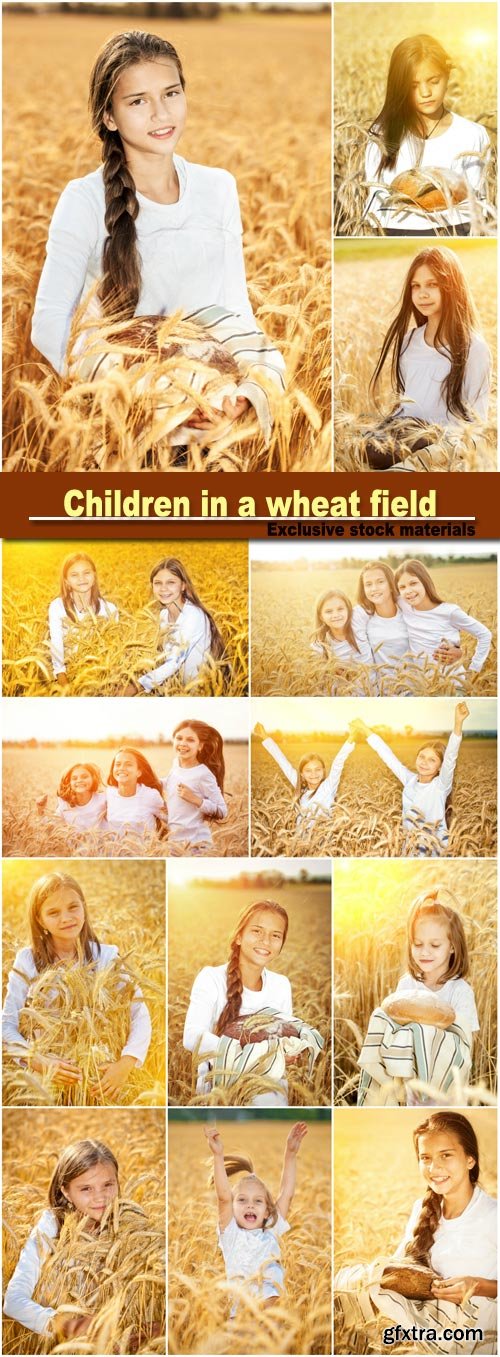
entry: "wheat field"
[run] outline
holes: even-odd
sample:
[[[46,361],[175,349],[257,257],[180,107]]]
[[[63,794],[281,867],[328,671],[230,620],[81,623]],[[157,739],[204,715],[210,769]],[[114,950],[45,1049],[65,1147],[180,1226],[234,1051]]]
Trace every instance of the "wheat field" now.
[[[197,442],[188,450],[187,469],[212,471],[323,470],[331,468],[330,122],[330,15],[295,12],[271,15],[243,10],[224,14],[214,21],[139,18],[141,26],[166,38],[178,48],[187,78],[189,125],[180,150],[188,160],[224,167],[237,177],[244,225],[245,260],[251,300],[259,322],[283,353],[289,376],[288,392],[276,402],[274,431],[267,451],[251,413],[203,457]],[[4,164],[6,269],[5,273],[4,452],[6,469],[16,471],[169,469],[174,461],[163,441],[147,446],[151,415],[149,398],[138,394],[126,372],[110,373],[89,387],[83,382],[64,383],[29,344],[32,311],[51,215],[64,184],[97,168],[101,154],[90,133],[86,109],[88,78],[97,50],[111,33],[129,26],[129,15],[44,13],[8,13],[4,16],[5,90],[5,133],[8,150]],[[23,83],[21,91],[16,71],[18,52],[23,51]],[[156,358],[144,368],[152,382],[158,367]],[[36,168],[33,162],[33,137],[36,141]]]
[[[165,1216],[165,1113],[153,1110],[109,1109],[32,1109],[28,1112],[10,1109],[3,1114],[3,1282],[6,1287],[28,1235],[48,1205],[48,1187],[56,1161],[65,1146],[84,1137],[103,1140],[113,1152],[119,1164],[121,1197],[140,1206],[147,1216],[147,1237],[143,1231],[140,1257],[126,1226],[115,1235],[108,1255],[94,1243],[98,1271],[94,1276],[88,1267],[89,1245],[72,1243],[74,1269],[60,1303],[95,1314],[92,1328],[83,1338],[50,1345],[50,1352],[97,1357],[118,1352],[160,1353],[165,1351],[164,1256],[162,1244]],[[2,1352],[6,1354],[44,1353],[48,1350],[42,1338],[4,1316]],[[58,1282],[57,1274],[52,1267],[51,1284]],[[133,1347],[134,1332],[141,1337],[137,1347]],[[155,1337],[151,1337],[151,1321],[156,1321]]]
[[[436,863],[377,862],[376,866],[369,862],[336,863],[334,880],[335,1018],[335,1100],[340,1106],[355,1102],[359,1073],[357,1061],[371,1013],[387,995],[394,992],[398,981],[407,970],[406,922],[412,903],[421,891],[446,888],[454,897],[443,896],[444,902],[456,910],[464,922],[470,961],[468,980],[474,991],[481,1029],[474,1037],[472,1073],[470,1079],[471,1092],[456,1094],[459,1105],[495,1098],[497,1057],[496,948],[497,911],[495,863],[489,862],[448,861]]]
[[[207,1187],[208,1171],[207,1148],[201,1120],[196,1124],[176,1123],[169,1119],[169,1351],[173,1354],[331,1354],[331,1238],[330,1233],[331,1183],[330,1124],[311,1122],[297,1160],[297,1188],[290,1213],[291,1230],[280,1244],[285,1273],[285,1297],[266,1311],[241,1290],[238,1297],[239,1311],[235,1318],[229,1319],[229,1288],[225,1279],[223,1261],[216,1243],[216,1210],[213,1190]],[[237,1121],[222,1112],[218,1118],[225,1151],[249,1155],[274,1196],[278,1193],[285,1142],[291,1122],[283,1118]]]
[[[396,314],[403,285],[410,263],[423,246],[416,241],[363,241],[338,242],[335,249],[335,355],[334,359],[335,433],[334,463],[336,471],[368,471],[362,444],[363,436],[395,408],[398,399],[390,387],[390,362],[386,363],[378,391],[380,410],[376,409],[369,387],[385,334]],[[449,471],[496,471],[497,430],[496,426],[497,316],[496,244],[492,241],[446,242],[459,256],[479,314],[480,328],[492,354],[492,385],[487,424],[429,426],[430,448],[409,458],[416,470]]]
[[[231,882],[194,880],[185,884],[169,882],[169,975],[168,998],[169,1068],[169,1103],[176,1105],[214,1104],[246,1105],[269,1085],[257,1075],[241,1087],[213,1090],[211,1094],[196,1094],[196,1075],[191,1055],[182,1048],[183,1028],[193,981],[202,966],[223,964],[229,957],[228,941],[241,911],[257,900],[272,899],[284,906],[289,916],[289,932],[283,949],[269,969],[288,976],[292,986],[293,1012],[319,1030],[325,1041],[325,1049],[315,1062],[311,1079],[303,1068],[287,1072],[289,1105],[313,1106],[331,1105],[330,1043],[331,1021],[331,899],[330,884],[283,880],[277,885],[245,879],[245,885],[237,877]],[[314,976],[309,964],[314,953]]]
[[[60,744],[55,747],[3,747],[3,852],[6,857],[70,856],[75,857],[165,857],[179,852],[179,847],[156,831],[147,831],[143,836],[130,831],[119,837],[108,831],[99,834],[96,830],[75,833],[54,815],[56,790],[63,771],[71,764],[81,761],[96,763],[106,780],[118,743],[112,748]],[[248,847],[247,743],[233,743],[225,747],[226,772],[225,791],[229,812],[226,820],[211,824],[213,842],[206,853],[218,857],[245,855]],[[172,760],[172,747],[145,745],[140,748],[158,776],[166,776]],[[46,791],[49,795],[49,817],[37,817],[34,800]]]
[[[121,958],[126,958],[127,971],[137,980],[150,1013],[152,1028],[151,1043],[144,1064],[134,1070],[120,1094],[119,1104],[165,1105],[165,868],[163,862],[133,862],[81,861],[76,864],[51,859],[31,861],[10,860],[3,863],[3,994],[18,948],[31,946],[28,922],[28,897],[33,884],[48,872],[61,871],[72,875],[84,891],[91,923],[100,942],[118,946]],[[20,1070],[14,1062],[6,1060],[4,1067],[3,1102],[27,1105],[95,1105],[104,1099],[93,1099],[89,1086],[92,1077],[91,1058],[102,1043],[109,1043],[112,1058],[118,1059],[127,1037],[129,1017],[125,1003],[106,1005],[103,1012],[98,1002],[92,1003],[92,984],[89,1002],[75,1000],[77,1006],[64,1016],[63,998],[58,1012],[54,1010],[54,992],[44,1011],[43,1042],[47,1050],[80,1065],[83,1083],[73,1090],[57,1087],[47,1078]],[[67,971],[66,982],[70,982],[73,972]]]
[[[361,568],[369,561],[360,562],[358,568],[333,560],[309,569],[304,558],[288,566],[253,564],[251,576],[251,617],[252,695],[257,696],[329,695],[334,681],[337,696],[350,696],[361,683],[357,670],[344,673],[336,666],[334,658],[324,659],[310,650],[311,635],[315,629],[316,602],[327,589],[339,588],[355,604]],[[466,611],[489,627],[494,638],[488,659],[474,682],[474,696],[495,695],[497,690],[496,632],[497,628],[496,585],[496,567],[494,563],[448,562],[429,566],[438,593],[444,600],[456,602]],[[410,659],[398,671],[398,677],[379,674],[381,696],[389,696],[403,686],[415,696],[453,695],[453,681],[430,662],[425,670],[418,668]],[[461,639],[465,665],[471,660],[475,645],[473,637],[463,631]],[[370,675],[366,673],[366,695],[370,696]]]
[[[49,603],[59,595],[61,565],[66,555],[81,551],[90,555],[95,564],[102,596],[119,609],[119,625],[105,619],[69,628],[67,678],[64,695],[105,697],[123,694],[129,680],[136,679],[160,662],[158,647],[158,611],[151,603],[149,572],[163,557],[180,557],[204,606],[212,614],[227,648],[221,660],[210,659],[196,679],[184,686],[180,675],[176,675],[155,694],[211,696],[245,696],[248,682],[248,626],[247,545],[235,542],[174,542],[21,542],[3,543],[3,692],[5,696],[53,696],[62,692],[51,672],[47,615]]]

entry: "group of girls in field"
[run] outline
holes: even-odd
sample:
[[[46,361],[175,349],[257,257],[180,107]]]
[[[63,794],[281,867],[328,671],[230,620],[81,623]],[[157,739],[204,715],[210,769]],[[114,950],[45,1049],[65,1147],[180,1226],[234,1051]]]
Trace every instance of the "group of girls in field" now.
[[[469,714],[467,703],[456,704],[454,726],[446,745],[441,740],[432,740],[423,745],[417,753],[414,771],[399,760],[387,743],[359,717],[350,722],[348,735],[327,772],[323,757],[313,753],[304,755],[296,769],[273,738],[267,735],[262,723],[257,723],[253,731],[293,788],[297,833],[302,837],[310,834],[318,822],[328,820],[331,815],[345,764],[356,748],[356,743],[365,740],[402,785],[402,822],[405,838],[405,851],[408,856],[439,856],[446,852],[449,839],[447,816],[447,804],[452,788],[455,769],[461,744],[463,725]]]
[[[159,778],[140,749],[126,746],[121,747],[113,758],[105,786],[99,768],[94,763],[76,763],[64,771],[58,788],[55,814],[71,831],[72,836],[86,833],[122,835],[128,833],[143,836],[157,831],[167,833],[170,844],[200,852],[210,847],[212,840],[210,820],[224,820],[228,813],[224,792],[225,767],[222,737],[216,728],[195,719],[182,722],[175,728],[172,738],[174,757],[171,769],[165,777]],[[39,816],[46,816],[48,796],[44,794],[36,800]]]
[[[307,1077],[324,1044],[323,1037],[302,1018],[294,1015],[291,985],[287,976],[268,969],[280,954],[286,942],[289,924],[288,914],[282,904],[265,899],[251,904],[242,913],[231,936],[229,959],[225,965],[205,965],[194,981],[184,1027],[183,1045],[193,1056],[197,1070],[196,1095],[209,1092],[212,1088],[234,1089],[240,1101],[245,1083],[259,1078],[264,1088],[249,1094],[248,1101],[255,1106],[288,1106],[287,1069],[308,1059]]]
[[[395,694],[410,695],[419,679],[418,670],[424,670],[434,684],[441,679],[443,685],[458,693],[468,690],[488,658],[492,637],[491,631],[481,622],[467,613],[457,604],[442,600],[427,567],[418,560],[410,559],[402,562],[394,572],[384,561],[374,561],[366,565],[360,573],[355,606],[344,592],[334,589],[324,592],[316,603],[315,629],[311,642],[312,651],[333,665],[332,695],[342,690],[346,680],[351,684],[355,695]],[[476,647],[466,670],[462,662],[461,631],[469,632],[476,639]],[[360,666],[364,668],[365,682],[355,677]]]
[[[221,660],[224,655],[225,645],[212,615],[202,603],[183,563],[175,557],[166,557],[156,563],[149,575],[153,606],[152,613],[158,625],[157,663],[147,672],[128,682],[123,691],[124,696],[165,691],[165,686],[175,675],[185,686],[196,680],[207,663]],[[67,667],[68,659],[75,661],[79,629],[93,627],[107,621],[119,624],[120,614],[115,603],[102,597],[95,562],[86,552],[76,552],[66,557],[62,562],[59,595],[50,602],[48,615],[51,661],[54,678],[61,688],[68,686]]]
[[[29,1041],[20,1031],[22,1014],[30,1006],[30,993],[39,976],[49,969],[81,968],[101,971],[112,965],[119,957],[117,945],[100,943],[92,926],[83,889],[77,879],[65,872],[53,871],[39,878],[32,887],[28,903],[30,946],[21,948],[16,955],[9,977],[2,1017],[2,1041],[7,1054],[33,1073],[49,1077],[55,1086],[69,1091],[83,1082],[84,1072],[68,1052],[64,1059],[50,1052],[42,1055],[32,1050]],[[135,1068],[144,1065],[151,1039],[151,1022],[147,1007],[138,989],[130,1005],[129,1030],[125,1044],[114,1060],[100,1067],[93,1084],[89,1086],[92,1097],[119,1100],[121,1090]]]

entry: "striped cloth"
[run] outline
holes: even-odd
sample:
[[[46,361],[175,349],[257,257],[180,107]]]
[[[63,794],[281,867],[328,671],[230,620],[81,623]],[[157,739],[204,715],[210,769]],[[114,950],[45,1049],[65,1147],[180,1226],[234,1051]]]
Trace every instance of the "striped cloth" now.
[[[366,1036],[357,1062],[362,1070],[357,1098],[358,1106],[368,1105],[375,1106],[400,1105],[394,1080],[412,1081],[416,1079],[446,1093],[451,1094],[457,1071],[463,1084],[468,1082],[472,1061],[472,1042],[470,1034],[457,1022],[444,1029],[419,1022],[399,1024],[380,1007],[371,1014]],[[418,1091],[418,1104],[436,1105],[435,1100]]]
[[[381,1334],[387,1327],[386,1318],[408,1330],[414,1324],[418,1330],[435,1331],[437,1337],[413,1340],[408,1351],[425,1354],[443,1353],[450,1354],[496,1354],[497,1316],[496,1302],[482,1297],[476,1297],[462,1306],[446,1301],[409,1299],[392,1290],[383,1290],[379,1284],[384,1269],[391,1260],[386,1258],[367,1265],[354,1265],[341,1268],[335,1279],[336,1344],[340,1341],[340,1321],[344,1330],[341,1349],[338,1345],[335,1350],[352,1353],[389,1351],[390,1347],[383,1342]],[[482,1338],[443,1338],[444,1330],[473,1331],[482,1331]],[[349,1341],[349,1347],[344,1346],[345,1330]]]
[[[286,1057],[308,1052],[308,1076],[310,1078],[314,1064],[324,1045],[324,1039],[319,1032],[298,1018],[284,1015],[271,1008],[266,1008],[252,1015],[252,1023],[256,1029],[267,1022],[277,1019],[296,1026],[297,1036],[275,1037],[241,1046],[239,1041],[231,1037],[223,1036],[219,1037],[212,1063],[212,1086],[229,1088],[246,1075],[254,1072],[258,1065],[258,1075],[278,1081],[286,1077]]]

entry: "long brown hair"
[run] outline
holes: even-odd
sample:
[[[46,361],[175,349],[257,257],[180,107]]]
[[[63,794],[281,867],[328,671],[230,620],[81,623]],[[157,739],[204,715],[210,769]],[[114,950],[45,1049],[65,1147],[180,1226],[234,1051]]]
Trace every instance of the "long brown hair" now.
[[[265,910],[275,913],[281,917],[284,923],[283,946],[286,940],[289,922],[287,912],[283,906],[272,900],[265,899],[253,903],[242,912],[237,922],[230,940],[230,948],[226,980],[227,1001],[216,1023],[215,1032],[217,1036],[222,1035],[226,1026],[235,1021],[239,1017],[243,988],[243,984],[240,966],[240,944],[239,940],[243,932],[258,911]]]
[[[476,311],[460,261],[450,248],[430,246],[419,252],[414,258],[406,276],[398,312],[385,336],[375,370],[370,383],[370,391],[375,399],[377,386],[385,363],[392,348],[391,375],[393,388],[398,394],[404,391],[404,382],[401,369],[401,358],[411,341],[413,331],[412,322],[418,327],[424,325],[427,318],[418,309],[412,298],[412,283],[415,273],[420,266],[426,265],[435,278],[441,291],[442,309],[434,341],[436,350],[450,360],[450,372],[440,386],[449,413],[469,422],[473,417],[473,412],[464,402],[463,391],[465,371],[473,333],[480,328]]]
[[[276,1224],[278,1217],[278,1209],[275,1201],[265,1183],[255,1174],[252,1161],[249,1157],[237,1155],[224,1155],[224,1167],[228,1177],[241,1172],[245,1175],[239,1182],[233,1191],[233,1197],[242,1183],[249,1181],[261,1187],[265,1197],[267,1214],[264,1223],[264,1228],[269,1228]],[[212,1165],[209,1180],[209,1185],[214,1186],[214,1170]]]
[[[201,748],[197,757],[198,764],[204,763],[213,774],[222,794],[224,790],[225,766],[222,737],[219,732],[213,727],[202,721],[186,719],[179,723],[173,731],[174,736],[184,728],[192,729],[200,740]]]
[[[90,556],[83,552],[77,552],[69,555],[62,561],[60,580],[60,594],[66,614],[75,623],[77,619],[72,591],[67,580],[68,571],[78,562],[85,562],[92,570],[94,574],[94,579],[91,589],[89,608],[97,615],[99,611],[100,597],[100,591],[96,567],[94,562]]]
[[[75,768],[82,767],[90,774],[92,781],[91,790],[93,795],[99,790],[102,785],[102,780],[100,770],[96,764],[79,761],[65,770],[62,775],[60,781],[56,794],[70,806],[73,807],[78,804],[76,796],[71,787],[71,776]]]
[[[308,763],[314,760],[321,764],[323,771],[322,783],[325,779],[327,774],[326,765],[322,757],[313,752],[302,756],[298,764],[296,788],[293,793],[293,803],[299,803],[304,792],[308,790],[307,785],[303,777],[303,770]],[[319,782],[317,790],[321,784]]]
[[[164,558],[155,565],[150,573],[150,580],[151,586],[158,572],[164,569],[175,575],[181,582],[183,586],[183,597],[191,602],[203,612],[208,622],[210,630],[210,652],[214,659],[223,658],[225,651],[225,644],[212,615],[205,607],[198,596],[190,577],[183,564],[178,558]]]
[[[146,786],[158,791],[163,799],[163,788],[161,783],[154,772],[149,762],[139,749],[130,746],[120,746],[113,758],[107,781],[108,785],[117,787],[118,783],[114,773],[114,766],[117,756],[121,753],[125,753],[134,757],[138,765],[139,773],[138,778],[138,782]]]
[[[442,75],[448,76],[452,68],[452,62],[439,42],[425,33],[402,40],[391,54],[384,104],[369,130],[381,141],[381,153],[378,176],[385,170],[395,168],[401,144],[408,133],[420,138],[425,138],[425,129],[412,102],[412,84],[416,66],[426,59],[433,61]],[[424,141],[420,150],[421,159]]]
[[[364,576],[368,571],[377,569],[381,571],[384,575],[389,584],[392,600],[397,608],[398,602],[398,595],[395,583],[395,578],[393,570],[383,561],[377,560],[372,562],[368,562],[361,571],[358,583],[357,598],[357,602],[371,615],[375,614],[375,606],[366,596],[364,584]]]
[[[397,586],[402,575],[407,573],[418,579],[423,586],[430,601],[436,606],[444,602],[437,593],[433,580],[429,572],[423,563],[415,559],[408,559],[398,566],[395,572],[395,581]]]
[[[465,978],[469,971],[469,959],[467,943],[463,924],[459,914],[439,898],[444,888],[439,887],[432,890],[423,892],[417,896],[411,908],[407,923],[408,969],[415,979],[420,980],[424,978],[412,955],[412,948],[417,924],[420,919],[436,919],[446,925],[451,949],[451,953],[447,971],[442,978],[443,982],[455,978]]]
[[[467,1118],[459,1113],[441,1111],[433,1114],[416,1128],[413,1134],[413,1140],[418,1159],[419,1155],[419,1138],[425,1134],[440,1132],[454,1134],[466,1155],[476,1160],[469,1172],[470,1182],[475,1186],[479,1177],[479,1148],[474,1128]],[[417,1263],[426,1266],[430,1266],[430,1254],[434,1240],[434,1236],[440,1222],[442,1213],[442,1197],[432,1189],[428,1188],[423,1198],[421,1211],[415,1228],[412,1240],[407,1244],[405,1254]]]
[[[84,924],[78,939],[78,945],[84,961],[91,962],[94,958],[91,944],[94,942],[98,956],[102,948],[89,920],[86,899],[80,883],[73,877],[65,872],[54,871],[41,876],[32,886],[28,900],[29,922],[32,950],[36,968],[39,973],[55,964],[56,956],[50,933],[45,932],[40,922],[40,911],[50,896],[64,887],[71,889],[78,895],[84,910]]]
[[[93,129],[102,141],[103,174],[105,194],[105,225],[108,233],[103,252],[103,277],[98,293],[104,312],[125,319],[133,317],[138,303],[141,286],[141,270],[135,222],[139,212],[135,183],[127,166],[124,148],[119,132],[108,130],[103,116],[111,111],[112,97],[118,81],[127,68],[141,61],[170,60],[176,65],[182,90],[186,87],[181,62],[175,49],[169,42],[148,32],[134,30],[120,33],[109,39],[99,52],[90,76],[89,105]]]
[[[49,1186],[49,1203],[61,1227],[67,1213],[73,1209],[63,1190],[76,1178],[99,1164],[109,1164],[114,1168],[118,1182],[118,1163],[112,1151],[106,1144],[99,1140],[85,1139],[73,1143],[65,1147],[59,1158]]]
[[[326,591],[317,599],[315,620],[316,628],[312,635],[311,640],[321,645],[325,656],[331,658],[331,651],[328,645],[328,637],[330,633],[330,629],[322,619],[322,611],[327,601],[331,598],[339,598],[346,607],[348,615],[347,620],[343,629],[345,638],[353,649],[360,651],[353,629],[353,606],[348,597],[340,590],[335,588]]]

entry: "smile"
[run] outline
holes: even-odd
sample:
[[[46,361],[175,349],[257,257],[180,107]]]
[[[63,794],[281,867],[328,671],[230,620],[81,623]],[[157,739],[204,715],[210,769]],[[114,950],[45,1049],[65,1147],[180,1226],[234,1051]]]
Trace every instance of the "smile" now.
[[[257,1218],[256,1213],[250,1212],[246,1212],[244,1216],[244,1219],[250,1221],[256,1221]]]
[[[157,138],[166,138],[171,136],[176,129],[173,127],[168,127],[152,131],[147,135]]]

